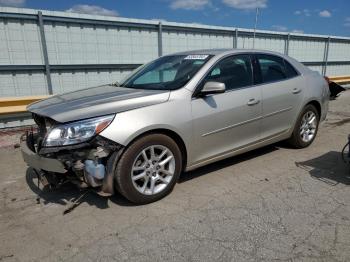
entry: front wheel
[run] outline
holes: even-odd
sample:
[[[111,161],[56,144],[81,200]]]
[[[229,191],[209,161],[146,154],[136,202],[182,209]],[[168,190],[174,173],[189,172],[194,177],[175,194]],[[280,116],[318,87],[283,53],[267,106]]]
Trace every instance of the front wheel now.
[[[150,134],[138,139],[127,148],[117,165],[115,176],[118,190],[122,195],[132,202],[138,204],[144,204],[156,201],[162,198],[171,192],[176,183],[182,168],[182,159],[180,150],[176,143],[168,136],[161,134]]]
[[[303,148],[308,147],[312,143],[316,136],[318,131],[319,121],[320,118],[317,110],[314,105],[309,104],[304,108],[297,121],[292,135],[288,141],[291,145],[297,148]]]

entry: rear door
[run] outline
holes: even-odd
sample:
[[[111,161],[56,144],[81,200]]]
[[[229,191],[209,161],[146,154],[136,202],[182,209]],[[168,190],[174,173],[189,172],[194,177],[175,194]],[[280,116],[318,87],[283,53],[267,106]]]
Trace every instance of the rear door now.
[[[303,81],[298,72],[286,61],[281,57],[268,54],[255,54],[254,67],[260,72],[258,82],[261,82],[262,92],[262,139],[264,139],[281,134],[289,130],[292,126],[297,115],[298,115],[303,95]]]

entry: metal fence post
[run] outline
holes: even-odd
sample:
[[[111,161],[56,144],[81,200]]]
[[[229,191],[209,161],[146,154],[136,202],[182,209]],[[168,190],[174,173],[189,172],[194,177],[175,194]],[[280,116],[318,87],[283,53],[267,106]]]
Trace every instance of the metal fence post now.
[[[159,57],[163,55],[163,49],[162,34],[162,22],[160,21],[158,25],[158,55]]]
[[[288,33],[285,43],[285,47],[284,54],[287,55],[289,54],[289,47],[290,37],[290,33]]]
[[[324,63],[322,71],[323,75],[326,76],[327,72],[328,57],[329,51],[330,38],[329,36],[325,45],[324,61]]]
[[[48,88],[48,92],[50,95],[53,94],[52,84],[51,77],[50,66],[48,56],[46,40],[45,35],[43,18],[42,16],[42,12],[40,11],[38,11],[38,18],[40,33],[42,48],[45,66],[45,71],[47,82]]]
[[[233,47],[237,49],[238,47],[238,29],[235,29],[235,34],[234,38]]]

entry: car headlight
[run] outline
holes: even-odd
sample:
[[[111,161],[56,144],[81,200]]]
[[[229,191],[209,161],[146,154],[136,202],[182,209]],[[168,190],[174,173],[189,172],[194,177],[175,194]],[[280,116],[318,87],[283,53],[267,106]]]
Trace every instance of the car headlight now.
[[[61,146],[70,145],[81,143],[86,141],[90,139],[97,134],[101,133],[112,121],[115,115],[109,115],[107,116],[99,117],[78,121],[60,125],[52,128],[47,134],[44,140],[43,147],[57,146]]]

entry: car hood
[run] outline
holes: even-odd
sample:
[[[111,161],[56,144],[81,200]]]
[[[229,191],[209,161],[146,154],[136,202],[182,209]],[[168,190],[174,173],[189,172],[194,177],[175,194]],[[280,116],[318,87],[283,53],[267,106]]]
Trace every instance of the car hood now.
[[[165,102],[169,99],[170,90],[153,90],[135,89],[111,86],[106,85],[72,92],[54,96],[31,104],[26,109],[31,112],[42,116],[49,117],[54,120],[60,122],[66,122],[99,116],[116,113]]]

